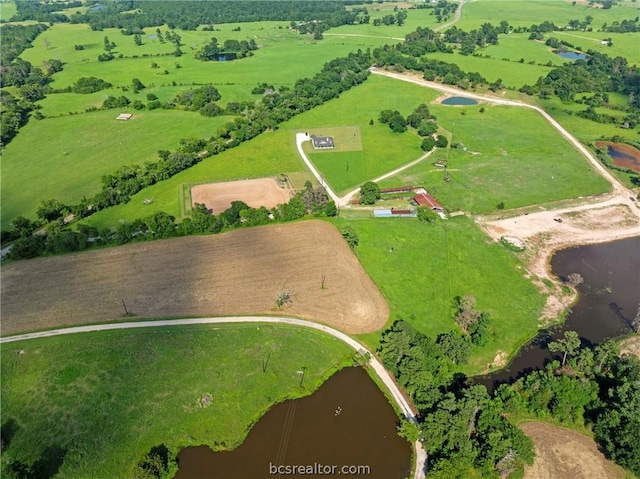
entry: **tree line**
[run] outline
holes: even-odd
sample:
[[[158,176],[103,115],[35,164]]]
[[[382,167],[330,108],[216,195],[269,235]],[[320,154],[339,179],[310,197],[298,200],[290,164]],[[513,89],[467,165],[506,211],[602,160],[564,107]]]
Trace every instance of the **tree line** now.
[[[160,151],[158,161],[138,165],[124,166],[112,174],[103,177],[102,190],[91,198],[84,198],[76,205],[68,205],[66,209],[78,218],[86,217],[102,209],[129,201],[131,196],[146,187],[166,179],[196,164],[206,157],[218,154],[253,138],[264,131],[277,129],[280,123],[338,96],[343,92],[365,81],[369,74],[368,69],[371,62],[370,52],[359,51],[344,57],[337,58],[325,64],[320,72],[311,78],[299,79],[291,89],[286,88],[262,97],[258,102],[244,104],[243,109],[235,119],[218,128],[212,137],[205,139],[190,138],[182,140],[176,152]],[[11,238],[11,233],[5,233],[4,238]],[[210,91],[212,87],[206,87],[202,90]],[[57,201],[49,200],[42,204]]]
[[[37,211],[39,221],[32,221],[22,216],[15,218],[12,222],[17,238],[7,256],[11,259],[28,259],[43,255],[60,254],[81,251],[94,247],[125,244],[135,242],[198,234],[213,234],[236,228],[263,225],[271,223],[295,221],[307,215],[320,216],[337,216],[337,207],[322,187],[313,188],[311,182],[306,182],[305,187],[287,202],[270,209],[264,207],[252,208],[242,201],[232,201],[229,208],[216,215],[203,204],[195,203],[190,216],[177,223],[175,217],[164,212],[158,212],[148,216],[134,220],[120,223],[113,231],[108,228],[100,229],[81,224],[73,231],[64,217],[70,212],[67,206],[55,200],[44,202]]]

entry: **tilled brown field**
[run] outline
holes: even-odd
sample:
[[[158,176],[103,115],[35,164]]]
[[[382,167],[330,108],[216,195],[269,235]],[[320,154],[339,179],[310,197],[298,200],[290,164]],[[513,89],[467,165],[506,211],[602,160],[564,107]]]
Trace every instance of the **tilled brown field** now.
[[[255,314],[286,314],[327,324],[349,333],[362,333],[375,331],[384,325],[390,313],[386,302],[334,226],[318,220],[246,229],[217,235],[180,238],[142,243],[69,255],[15,262],[2,268],[1,300],[2,304],[2,336],[33,330],[125,319],[122,299],[129,311],[139,318],[182,316],[213,316]],[[292,294],[292,303],[279,310],[275,308],[276,295],[287,288]],[[320,288],[323,274],[325,278],[325,289]]]
[[[623,479],[625,475],[623,469],[605,458],[603,454],[599,451],[594,440],[577,432],[547,424],[536,422],[522,424],[520,428],[534,441],[536,456],[533,466],[526,468],[524,479],[572,479],[576,478],[587,479]]]

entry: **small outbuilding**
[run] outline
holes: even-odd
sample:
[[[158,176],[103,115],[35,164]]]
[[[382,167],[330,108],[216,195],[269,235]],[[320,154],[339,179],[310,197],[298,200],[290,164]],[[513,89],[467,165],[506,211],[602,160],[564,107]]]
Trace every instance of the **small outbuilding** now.
[[[122,113],[118,115],[116,119],[119,120],[128,120],[132,118],[132,114],[128,113]]]
[[[333,149],[335,146],[333,137],[328,137],[330,136],[325,137],[310,135],[314,149]]]

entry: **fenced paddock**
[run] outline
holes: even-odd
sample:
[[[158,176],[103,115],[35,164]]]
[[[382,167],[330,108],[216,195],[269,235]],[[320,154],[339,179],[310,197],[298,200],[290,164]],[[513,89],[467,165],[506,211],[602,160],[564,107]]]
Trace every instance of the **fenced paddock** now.
[[[251,207],[257,208],[263,206],[270,208],[289,201],[294,191],[287,187],[281,187],[274,178],[261,178],[248,180],[203,184],[192,186],[190,190],[190,205],[197,203],[204,204],[215,214],[219,214],[230,207],[232,201],[242,201]]]
[[[306,152],[321,153],[356,151],[363,151],[361,131],[359,126],[355,125],[353,126],[327,127],[312,128],[304,131],[310,135],[314,135],[318,137],[332,137],[334,142],[334,147],[330,149],[314,149],[310,142],[304,144],[304,148]]]

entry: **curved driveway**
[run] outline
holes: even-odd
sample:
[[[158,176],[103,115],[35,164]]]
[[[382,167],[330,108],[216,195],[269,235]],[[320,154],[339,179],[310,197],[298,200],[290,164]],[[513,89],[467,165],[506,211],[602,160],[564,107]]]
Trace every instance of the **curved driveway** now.
[[[614,195],[618,195],[618,203],[624,203],[633,211],[635,215],[640,217],[640,213],[631,197],[634,194],[618,181],[594,155],[542,108],[519,101],[509,100],[474,93],[407,75],[395,73],[371,67],[370,71],[375,74],[415,84],[442,92],[466,97],[486,102],[500,105],[520,107],[531,109],[536,111],[544,117],[561,135],[573,145],[612,186]]]
[[[255,323],[269,323],[282,324],[313,329],[326,333],[340,340],[359,353],[369,353],[369,365],[384,384],[406,419],[416,423],[417,419],[407,401],[392,378],[378,359],[363,345],[346,334],[327,326],[312,322],[293,318],[281,317],[244,316],[240,317],[195,318],[151,321],[125,322],[73,327],[18,335],[0,338],[1,344],[17,341],[79,333],[112,330],[204,324]],[[416,459],[414,479],[425,479],[424,468],[427,457],[421,442],[415,442]]]

